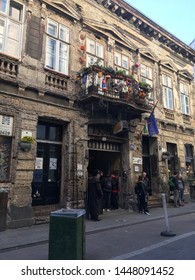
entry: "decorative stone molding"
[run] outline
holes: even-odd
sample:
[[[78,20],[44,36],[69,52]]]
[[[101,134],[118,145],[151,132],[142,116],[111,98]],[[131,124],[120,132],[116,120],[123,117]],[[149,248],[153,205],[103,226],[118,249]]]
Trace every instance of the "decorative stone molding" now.
[[[165,108],[164,109],[165,117],[168,119],[174,120],[176,118],[174,116],[174,112]]]
[[[63,90],[67,90],[68,83],[67,82],[67,78],[65,77],[60,76],[60,75],[48,72],[46,74],[45,84],[48,86],[56,88]]]
[[[3,73],[8,74],[13,76],[17,76],[18,72],[18,62],[13,60],[13,61],[10,60],[5,57],[0,57],[0,73]]]
[[[174,37],[164,29],[158,26],[158,30],[152,21],[141,13],[137,11],[131,6],[126,3],[123,3],[123,1],[116,2],[112,0],[96,0],[97,3],[104,6],[107,9],[116,14],[116,16],[121,17],[125,20],[126,20],[131,24],[132,24],[143,33],[152,38],[153,38],[161,43],[165,47],[167,47],[174,52],[180,55],[184,58],[190,61],[195,62],[195,55],[193,51],[186,45],[186,47],[178,38]]]

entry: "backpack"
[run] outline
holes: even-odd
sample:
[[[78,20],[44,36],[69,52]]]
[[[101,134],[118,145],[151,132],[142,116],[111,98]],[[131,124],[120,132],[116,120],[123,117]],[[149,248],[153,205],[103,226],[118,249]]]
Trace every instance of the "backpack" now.
[[[111,192],[112,190],[112,182],[111,178],[105,178],[104,181],[103,190],[107,192]]]
[[[171,176],[169,179],[169,185],[170,191],[174,191],[174,188],[175,186],[173,177]]]

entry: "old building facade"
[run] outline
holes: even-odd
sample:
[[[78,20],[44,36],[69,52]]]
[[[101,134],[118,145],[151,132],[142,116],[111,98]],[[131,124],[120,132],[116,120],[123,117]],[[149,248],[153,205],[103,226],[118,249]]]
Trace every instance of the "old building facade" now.
[[[195,61],[195,53],[192,49],[123,1],[119,0],[40,1],[36,0],[6,0],[0,2],[1,27],[0,32],[0,132],[1,161],[0,165],[1,229],[30,225],[48,215],[50,211],[64,207],[86,207],[87,187],[88,174],[95,168],[102,169],[106,173],[117,172],[120,178],[120,204],[124,208],[126,199],[133,196],[135,183],[142,170],[146,170],[152,183],[151,196],[158,197],[164,191],[168,192],[168,176],[175,170],[181,170],[185,176],[194,176],[194,136],[193,65]],[[159,133],[154,135],[148,134],[147,127],[148,119],[153,109],[157,121]],[[25,136],[33,139],[30,147],[24,148],[22,141]],[[186,188],[186,196],[190,195]]]

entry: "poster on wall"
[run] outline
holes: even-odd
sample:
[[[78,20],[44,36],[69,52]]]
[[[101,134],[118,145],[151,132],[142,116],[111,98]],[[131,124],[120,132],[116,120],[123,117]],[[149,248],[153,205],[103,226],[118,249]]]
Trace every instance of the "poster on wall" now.
[[[57,168],[57,158],[50,158],[49,167],[50,170],[56,170]]]
[[[141,166],[142,162],[142,158],[140,157],[133,157],[133,164],[135,164],[139,165],[140,164]]]
[[[35,169],[43,169],[43,158],[41,158],[37,157],[35,163]]]
[[[2,115],[0,115],[0,135],[7,136],[12,136],[13,124],[13,117]]]

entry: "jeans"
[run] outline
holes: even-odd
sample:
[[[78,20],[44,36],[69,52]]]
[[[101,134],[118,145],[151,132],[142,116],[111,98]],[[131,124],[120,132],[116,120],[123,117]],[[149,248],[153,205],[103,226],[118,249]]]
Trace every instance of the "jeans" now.
[[[179,194],[179,190],[175,189],[177,190],[174,190],[174,206],[177,207],[178,205]]]
[[[184,189],[182,188],[183,189],[179,189],[179,204],[182,204],[184,200]]]

